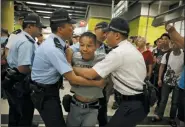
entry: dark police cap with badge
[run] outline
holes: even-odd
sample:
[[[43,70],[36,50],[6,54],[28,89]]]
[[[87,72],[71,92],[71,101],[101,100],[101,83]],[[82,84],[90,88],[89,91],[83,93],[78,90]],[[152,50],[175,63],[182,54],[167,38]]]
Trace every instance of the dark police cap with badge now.
[[[43,25],[41,21],[39,16],[36,14],[32,13],[28,15],[27,15],[24,20],[23,23],[28,24],[34,24],[38,27],[41,28],[45,28],[47,27]]]
[[[99,22],[101,23],[97,23],[95,27],[95,31],[96,29],[100,29],[100,28],[105,32],[107,32],[107,29],[106,28],[108,27],[108,23],[106,22]]]
[[[50,20],[50,25],[54,24],[67,23],[72,24],[76,24],[77,22],[70,17],[67,11],[61,8],[53,12],[51,17]]]
[[[107,29],[105,30],[110,31],[119,32],[120,33],[127,36],[129,35],[130,29],[127,21],[122,18],[118,17],[117,18],[113,18],[110,23]]]

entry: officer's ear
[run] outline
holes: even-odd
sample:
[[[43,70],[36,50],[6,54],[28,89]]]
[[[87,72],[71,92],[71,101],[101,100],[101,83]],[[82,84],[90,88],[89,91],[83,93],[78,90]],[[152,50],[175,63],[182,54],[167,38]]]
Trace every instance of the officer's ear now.
[[[115,36],[116,40],[119,40],[121,36],[121,34],[117,32],[116,31]]]
[[[58,33],[59,31],[60,33],[64,31],[65,27],[63,24],[62,26],[61,26],[56,29],[58,29]]]

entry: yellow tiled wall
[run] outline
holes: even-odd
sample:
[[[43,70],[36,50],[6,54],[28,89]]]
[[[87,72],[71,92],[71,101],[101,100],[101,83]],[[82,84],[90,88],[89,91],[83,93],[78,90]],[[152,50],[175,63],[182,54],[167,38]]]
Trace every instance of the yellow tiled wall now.
[[[1,11],[1,27],[8,30],[9,34],[10,33],[14,31],[14,1],[3,0],[1,3],[1,8],[2,6]]]
[[[139,25],[139,19],[141,18],[136,18],[138,19],[135,19],[130,22],[129,23],[130,31],[129,35],[131,36],[135,36],[138,35]]]
[[[158,27],[154,27],[152,26],[153,18],[151,17],[149,17],[148,24],[148,28],[146,28],[147,26],[147,17],[145,16],[141,16],[139,17],[136,19],[135,19],[130,22],[129,21],[130,31],[130,36],[141,36],[145,37],[146,34],[147,43],[148,42],[153,45],[154,41],[158,38],[164,33],[165,33],[165,27],[163,26]]]
[[[165,26],[154,27],[152,26],[153,18],[151,17],[149,17],[148,23],[148,27],[146,32],[147,22],[147,17],[140,16],[142,17],[140,17],[139,26],[139,30],[138,35],[143,36],[145,37],[145,33],[146,33],[146,37],[147,41],[151,44],[153,44],[154,41],[158,38],[164,33],[165,33]]]

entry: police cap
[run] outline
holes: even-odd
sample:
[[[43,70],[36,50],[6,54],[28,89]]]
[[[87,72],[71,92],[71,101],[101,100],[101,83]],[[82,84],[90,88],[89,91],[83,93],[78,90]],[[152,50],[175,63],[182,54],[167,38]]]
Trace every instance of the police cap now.
[[[76,21],[72,19],[69,15],[67,11],[61,8],[57,10],[52,13],[52,15],[50,19],[50,24],[56,24],[63,23],[76,24]]]
[[[111,31],[118,32],[124,35],[128,36],[128,35],[130,31],[130,29],[127,21],[122,18],[118,17],[117,18],[113,18],[110,23],[107,29],[107,31]]]
[[[46,28],[47,27],[43,25],[41,21],[39,16],[36,14],[32,13],[28,15],[27,15],[24,20],[23,23],[30,24],[34,24],[38,27],[42,28]]]

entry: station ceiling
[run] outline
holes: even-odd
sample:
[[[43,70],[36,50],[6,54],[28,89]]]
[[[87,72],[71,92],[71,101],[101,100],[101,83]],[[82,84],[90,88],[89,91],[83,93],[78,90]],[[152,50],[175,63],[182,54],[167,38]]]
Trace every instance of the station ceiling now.
[[[72,18],[77,20],[80,19],[86,19],[89,5],[107,6],[111,7],[112,5],[112,0],[14,0],[14,4],[15,16],[17,16],[21,14],[21,13],[25,13],[32,12],[36,13],[43,18],[48,18],[50,17],[52,12],[61,7],[67,10]],[[151,3],[155,4],[159,4],[159,1],[157,0],[128,0],[128,6],[132,6],[133,4],[142,3],[146,3],[151,4]],[[162,4],[165,5],[169,5],[169,6],[180,1],[181,0],[165,0],[167,1],[162,1]],[[116,5],[118,4],[120,0],[114,0],[114,5]]]
[[[67,10],[69,13],[71,17],[71,18],[76,19],[82,19],[86,18],[88,9],[88,6],[91,5],[107,6],[111,7],[112,5],[112,0],[16,0],[14,1],[15,9],[15,15],[17,15],[17,16],[22,13],[30,12],[34,12],[36,13],[43,18],[49,18],[52,12],[56,10],[56,9],[61,7]],[[115,0],[115,6],[119,1],[121,0]]]

